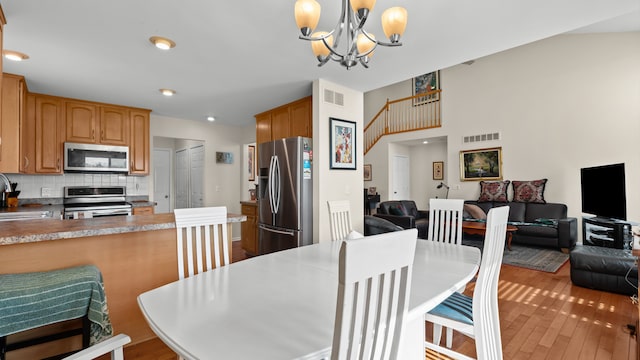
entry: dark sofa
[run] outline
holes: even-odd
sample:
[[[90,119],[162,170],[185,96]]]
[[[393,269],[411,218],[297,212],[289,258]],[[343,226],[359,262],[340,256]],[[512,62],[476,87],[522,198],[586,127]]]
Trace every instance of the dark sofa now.
[[[418,210],[414,200],[394,200],[392,201],[385,201],[380,203],[374,216],[385,219],[405,229],[417,228],[418,232],[418,238],[425,239],[427,238],[429,219],[429,211]]]
[[[367,236],[385,233],[403,230],[403,228],[389,221],[382,218],[369,215],[364,215],[364,235]]]
[[[575,247],[577,239],[577,218],[567,218],[567,206],[564,204],[553,203],[489,202],[465,201],[465,204],[475,205],[479,207],[486,213],[493,207],[508,205],[510,207],[509,216],[509,224],[515,225],[518,229],[513,236],[513,242],[540,246],[555,247],[560,248],[563,252],[568,253],[571,249]]]

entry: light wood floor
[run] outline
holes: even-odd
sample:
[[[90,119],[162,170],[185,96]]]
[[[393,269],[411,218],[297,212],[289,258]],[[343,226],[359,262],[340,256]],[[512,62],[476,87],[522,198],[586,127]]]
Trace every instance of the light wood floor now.
[[[567,262],[557,273],[553,274],[504,265],[501,271],[499,289],[499,306],[504,359],[639,359],[636,349],[635,337],[630,335],[626,324],[635,324],[638,317],[638,309],[627,296],[573,286],[569,277],[569,266]],[[125,360],[150,360],[175,359],[176,355],[160,341],[156,339],[125,348]],[[471,356],[475,356],[475,343],[456,333],[453,346],[455,350]],[[234,242],[233,252],[234,262],[245,258],[238,242]],[[444,359],[438,355],[427,354],[426,359]],[[468,285],[466,292],[471,293],[473,285]],[[429,339],[431,326],[427,326],[427,335]]]

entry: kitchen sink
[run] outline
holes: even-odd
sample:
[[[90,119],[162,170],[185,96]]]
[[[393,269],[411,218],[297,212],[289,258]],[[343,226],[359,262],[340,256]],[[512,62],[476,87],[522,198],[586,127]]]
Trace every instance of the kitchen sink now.
[[[52,218],[53,212],[51,211],[21,211],[19,212],[0,212],[0,221],[28,220],[38,219],[43,218]]]

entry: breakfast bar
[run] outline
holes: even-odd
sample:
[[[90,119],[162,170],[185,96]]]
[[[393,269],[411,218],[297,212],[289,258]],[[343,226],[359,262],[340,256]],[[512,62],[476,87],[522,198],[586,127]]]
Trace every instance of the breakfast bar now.
[[[146,323],[137,305],[136,298],[141,293],[174,281],[178,280],[175,220],[173,213],[149,215],[109,217],[102,218],[69,220],[45,219],[26,221],[3,221],[0,236],[0,274],[6,274],[45,271],[90,264],[94,265],[102,272],[109,311],[114,333],[126,333],[131,337],[134,344],[148,340],[155,336]],[[231,234],[231,223],[246,221],[245,215],[228,214],[228,233]]]

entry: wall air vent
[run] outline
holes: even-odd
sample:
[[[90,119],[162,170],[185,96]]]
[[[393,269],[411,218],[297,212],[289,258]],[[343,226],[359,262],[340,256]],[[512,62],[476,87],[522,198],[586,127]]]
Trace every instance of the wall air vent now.
[[[495,132],[493,133],[481,134],[477,135],[463,136],[463,143],[473,143],[500,140],[501,136],[499,132]]]
[[[327,103],[334,104],[340,106],[344,106],[344,94],[336,92],[333,91],[328,89],[324,89],[324,102]]]
[[[330,90],[326,89],[324,89],[324,102],[333,104],[334,102],[334,92]]]

